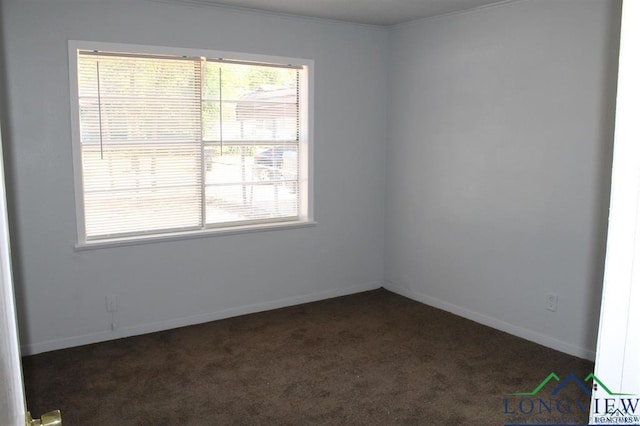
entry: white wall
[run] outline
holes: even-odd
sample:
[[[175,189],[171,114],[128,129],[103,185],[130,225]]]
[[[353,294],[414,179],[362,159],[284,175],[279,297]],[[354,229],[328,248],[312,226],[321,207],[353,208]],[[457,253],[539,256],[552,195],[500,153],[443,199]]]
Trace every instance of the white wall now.
[[[386,134],[386,73],[387,33],[385,29],[213,7],[179,5],[153,1],[88,0],[2,0],[2,29],[5,43],[7,106],[5,138],[17,288],[23,351],[33,353],[213,319],[226,316],[379,287],[383,279],[384,165]],[[199,48],[307,58],[315,60],[315,211],[316,227],[74,252],[75,227],[69,104],[67,41],[71,39]],[[105,295],[118,295],[119,310],[116,314],[117,332],[110,332],[111,315],[105,310]]]
[[[600,303],[612,144],[620,1],[596,0],[540,0],[515,2],[476,11],[394,26],[390,34],[390,135],[387,150],[386,277],[390,289],[475,320],[575,355],[593,359]],[[556,293],[559,299],[556,313],[545,310],[545,293]]]

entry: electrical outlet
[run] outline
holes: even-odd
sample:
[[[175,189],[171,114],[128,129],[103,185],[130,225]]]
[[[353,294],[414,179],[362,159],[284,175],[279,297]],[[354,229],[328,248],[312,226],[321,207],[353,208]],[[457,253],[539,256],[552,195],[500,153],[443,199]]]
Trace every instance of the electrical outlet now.
[[[546,309],[550,311],[555,312],[557,311],[558,296],[556,294],[552,293],[548,293],[546,296]]]
[[[114,312],[118,310],[117,303],[117,296],[113,295],[111,296],[106,296],[106,311],[109,312]]]

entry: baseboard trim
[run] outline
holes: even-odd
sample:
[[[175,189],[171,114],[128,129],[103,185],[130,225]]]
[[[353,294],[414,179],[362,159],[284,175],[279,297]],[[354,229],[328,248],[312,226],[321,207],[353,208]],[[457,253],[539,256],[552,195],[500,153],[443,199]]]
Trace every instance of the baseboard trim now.
[[[387,281],[383,286],[387,290],[400,295],[473,321],[507,333],[559,351],[574,356],[592,361],[595,361],[595,351],[573,345],[559,340],[547,335],[514,325],[480,313],[472,311],[439,299],[412,290]]]
[[[363,284],[325,291],[254,304],[241,306],[208,313],[120,328],[113,331],[103,331],[65,338],[21,345],[22,355],[33,355],[46,352],[122,338],[145,334],[198,324],[254,313],[328,299],[376,289],[382,287],[382,282],[371,282]]]

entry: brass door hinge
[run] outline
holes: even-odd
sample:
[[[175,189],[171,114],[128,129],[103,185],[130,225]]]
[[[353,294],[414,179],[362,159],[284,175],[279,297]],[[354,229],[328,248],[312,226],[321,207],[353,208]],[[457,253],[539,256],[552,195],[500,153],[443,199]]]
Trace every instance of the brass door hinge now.
[[[61,414],[60,410],[56,410],[49,412],[42,415],[41,419],[33,419],[29,411],[26,414],[26,426],[61,426],[62,424]]]

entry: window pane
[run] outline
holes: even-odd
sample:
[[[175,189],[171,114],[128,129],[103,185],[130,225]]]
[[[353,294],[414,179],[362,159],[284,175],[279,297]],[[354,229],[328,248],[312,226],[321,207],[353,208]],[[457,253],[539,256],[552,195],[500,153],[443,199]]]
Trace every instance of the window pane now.
[[[206,81],[203,102],[204,139],[208,141],[220,140],[225,141],[296,141],[300,138],[298,132],[299,122],[299,94],[298,90],[299,70],[293,69],[254,65],[225,64],[208,62],[204,67],[204,75]],[[220,116],[220,105],[222,105],[222,116]]]
[[[200,147],[176,144],[151,147],[146,144],[125,144],[118,146],[112,145],[102,151],[102,157],[98,146],[92,145],[83,147],[83,165],[86,229],[87,237],[111,235],[152,231],[198,227],[201,221]]]
[[[200,64],[182,60],[162,60],[142,58],[81,56],[79,60],[79,98],[81,118],[81,136],[83,144],[102,141],[104,143],[129,141],[133,142],[148,141],[155,143],[163,141],[186,140],[199,143],[201,139],[200,94]]]
[[[214,224],[230,220],[242,221],[297,216],[299,203],[298,178],[298,158],[297,145],[241,145],[239,146],[223,146],[222,150],[217,146],[207,147],[206,154],[210,159],[206,180],[207,224]]]
[[[154,232],[171,229],[187,229],[202,226],[202,169],[200,95],[200,62],[179,60],[110,56],[80,55],[78,68],[82,163],[86,235],[88,239],[99,237]]]

